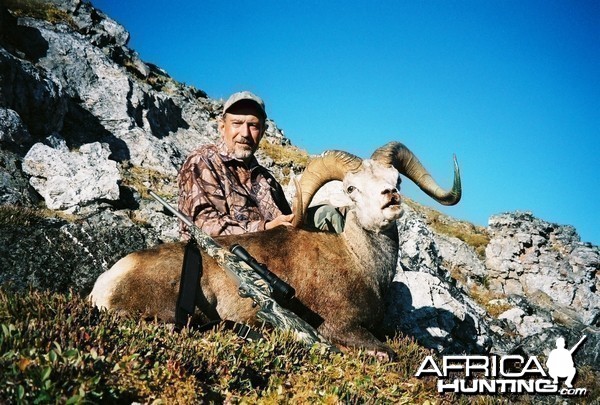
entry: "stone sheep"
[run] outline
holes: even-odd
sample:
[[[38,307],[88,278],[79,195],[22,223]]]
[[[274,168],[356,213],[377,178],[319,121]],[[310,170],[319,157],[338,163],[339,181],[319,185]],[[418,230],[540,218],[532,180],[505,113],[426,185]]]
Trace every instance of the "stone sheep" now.
[[[368,160],[340,151],[329,151],[311,161],[301,177],[294,203],[295,218],[293,227],[280,227],[262,232],[216,237],[216,241],[226,249],[236,243],[244,247],[260,262],[295,288],[298,300],[323,320],[316,328],[322,336],[342,348],[357,347],[383,358],[394,356],[393,350],[372,334],[384,313],[384,298],[396,270],[398,254],[398,237],[396,221],[403,213],[399,189],[402,173],[435,200],[445,205],[455,205],[461,198],[460,173],[454,159],[454,183],[450,192],[440,188],[412,152],[401,143],[392,142],[376,150]],[[141,313],[146,317],[155,317],[168,323],[174,320],[185,242],[173,242],[129,254],[99,277],[89,297],[96,306],[131,313]],[[197,308],[210,319],[226,319],[256,325],[256,311],[250,299],[240,298],[235,284],[211,257],[203,253],[203,271],[196,300]],[[340,180],[349,199],[349,209],[342,234],[303,229],[303,217],[315,194],[326,182]]]

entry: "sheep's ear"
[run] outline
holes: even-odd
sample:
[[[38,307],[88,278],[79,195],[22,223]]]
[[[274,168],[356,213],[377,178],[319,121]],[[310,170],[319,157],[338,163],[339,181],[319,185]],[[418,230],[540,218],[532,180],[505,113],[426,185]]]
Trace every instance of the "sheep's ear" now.
[[[312,201],[311,206],[323,204],[329,204],[338,207],[348,206],[353,203],[350,197],[344,191],[342,182],[335,180],[336,181],[331,181],[318,191]]]

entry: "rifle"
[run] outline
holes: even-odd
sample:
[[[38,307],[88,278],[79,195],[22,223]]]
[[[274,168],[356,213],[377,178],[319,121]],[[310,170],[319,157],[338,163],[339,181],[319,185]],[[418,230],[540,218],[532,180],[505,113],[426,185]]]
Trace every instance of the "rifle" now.
[[[149,189],[150,195],[185,224],[198,245],[202,249],[217,262],[234,281],[238,286],[238,292],[241,298],[251,298],[254,304],[259,307],[257,318],[280,329],[293,332],[298,340],[308,345],[320,344],[333,351],[338,350],[329,343],[311,326],[291,311],[281,307],[272,297],[272,287],[244,261],[240,258],[222,247],[211,237],[200,229],[188,218],[155,193]]]

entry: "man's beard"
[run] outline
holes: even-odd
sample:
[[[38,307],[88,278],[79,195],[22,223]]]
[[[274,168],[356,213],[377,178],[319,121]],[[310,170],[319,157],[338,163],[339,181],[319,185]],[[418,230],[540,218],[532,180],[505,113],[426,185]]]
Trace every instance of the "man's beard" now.
[[[240,145],[236,144],[234,148],[234,155],[236,159],[245,160],[251,157],[254,153],[254,152],[253,148],[249,147],[244,147]]]

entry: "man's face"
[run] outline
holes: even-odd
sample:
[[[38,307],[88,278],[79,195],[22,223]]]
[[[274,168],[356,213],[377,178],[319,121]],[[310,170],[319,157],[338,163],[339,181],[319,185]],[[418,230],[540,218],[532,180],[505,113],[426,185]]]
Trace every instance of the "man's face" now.
[[[250,105],[233,105],[219,122],[219,130],[222,136],[228,151],[233,154],[235,158],[246,161],[252,156],[257,149],[265,129],[263,120],[257,108]]]

